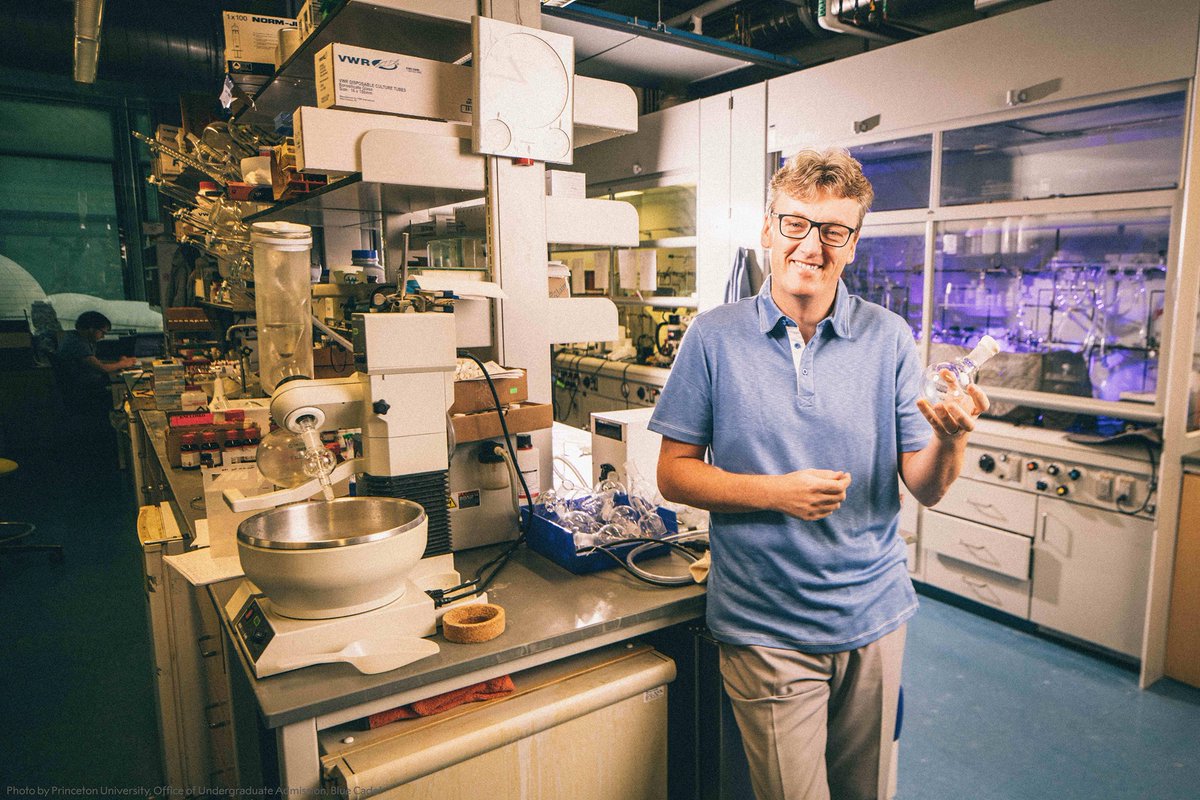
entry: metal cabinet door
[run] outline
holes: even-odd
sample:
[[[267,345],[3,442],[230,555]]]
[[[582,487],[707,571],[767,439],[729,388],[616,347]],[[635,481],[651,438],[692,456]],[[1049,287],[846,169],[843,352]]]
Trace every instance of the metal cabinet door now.
[[[1148,582],[1150,551],[1154,526],[1152,521],[1086,507],[1055,498],[1038,498],[1038,530],[1034,541],[1033,586],[1030,619],[1036,623],[1133,657],[1140,657]]]

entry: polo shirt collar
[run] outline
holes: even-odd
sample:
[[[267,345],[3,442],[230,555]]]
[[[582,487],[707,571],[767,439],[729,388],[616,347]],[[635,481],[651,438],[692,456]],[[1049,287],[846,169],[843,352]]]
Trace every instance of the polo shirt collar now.
[[[786,318],[771,296],[771,276],[767,275],[756,299],[756,303],[760,332],[765,334],[774,330]],[[850,313],[848,290],[843,281],[839,278],[831,320],[831,327],[835,334],[843,338],[852,339],[849,322]]]

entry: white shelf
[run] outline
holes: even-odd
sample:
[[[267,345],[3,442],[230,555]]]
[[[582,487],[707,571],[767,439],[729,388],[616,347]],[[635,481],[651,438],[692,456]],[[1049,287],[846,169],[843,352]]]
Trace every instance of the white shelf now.
[[[600,199],[581,199],[547,196],[545,200],[547,241],[553,244],[559,244],[605,248],[612,246],[623,247],[635,247],[638,243],[638,219],[636,207],[624,201]]]
[[[290,113],[300,106],[315,104],[314,57],[319,50],[334,42],[448,62],[454,61],[471,52],[471,17],[477,11],[475,0],[347,0],[332,13],[297,49],[271,80],[254,95],[253,107],[242,110],[234,119],[239,122],[271,126],[276,115],[282,112]]]
[[[347,213],[359,214],[365,220],[381,218],[385,208],[390,213],[405,213],[452,204],[482,197],[483,191],[389,184],[364,181],[361,174],[354,174],[313,192],[275,205],[245,218],[246,224],[266,220],[281,220],[316,226],[327,225],[327,217],[341,217],[335,224],[343,227]]]
[[[611,341],[617,339],[618,327],[617,308],[610,299],[597,297],[573,297],[569,298],[550,298],[549,303],[549,316],[547,322],[550,344],[567,344],[596,341]]]
[[[611,299],[613,303],[620,306],[638,306],[643,307],[647,306],[660,309],[683,308],[698,308],[698,302],[695,296],[685,297],[661,296],[650,296],[643,299],[632,297],[620,297]]]

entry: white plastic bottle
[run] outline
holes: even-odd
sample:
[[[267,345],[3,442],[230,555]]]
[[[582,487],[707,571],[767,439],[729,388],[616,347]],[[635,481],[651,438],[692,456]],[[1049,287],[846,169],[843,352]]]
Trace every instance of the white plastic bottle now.
[[[540,495],[540,452],[532,443],[532,437],[527,434],[517,434],[517,467],[528,489],[530,502],[537,503]],[[520,502],[525,503],[527,499],[524,487],[518,486]]]
[[[991,336],[985,335],[970,353],[953,361],[932,364],[925,369],[923,392],[924,396],[929,402],[934,403],[961,397],[965,394],[966,387],[975,381],[979,368],[987,361],[1000,352],[1000,345]],[[943,370],[949,371],[957,381],[958,387],[952,391],[950,385],[940,376]]]

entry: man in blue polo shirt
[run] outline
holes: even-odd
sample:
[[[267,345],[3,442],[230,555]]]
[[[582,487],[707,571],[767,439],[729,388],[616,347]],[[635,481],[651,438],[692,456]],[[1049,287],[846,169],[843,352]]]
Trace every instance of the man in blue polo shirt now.
[[[712,567],[708,581],[707,625],[721,644],[721,670],[742,735],[758,800],[875,800],[886,796],[907,620],[918,604],[906,567],[906,548],[898,534],[899,478],[923,505],[936,504],[958,475],[975,418],[989,407],[985,394],[973,385],[964,399],[931,404],[920,398],[922,367],[911,331],[902,318],[847,291],[841,272],[853,260],[860,226],[874,193],[859,164],[843,150],[798,152],[772,179],[761,244],[770,251],[770,276],[759,295],[700,314],[689,328],[649,427],[663,436],[657,479],[664,498],[711,510]]]

